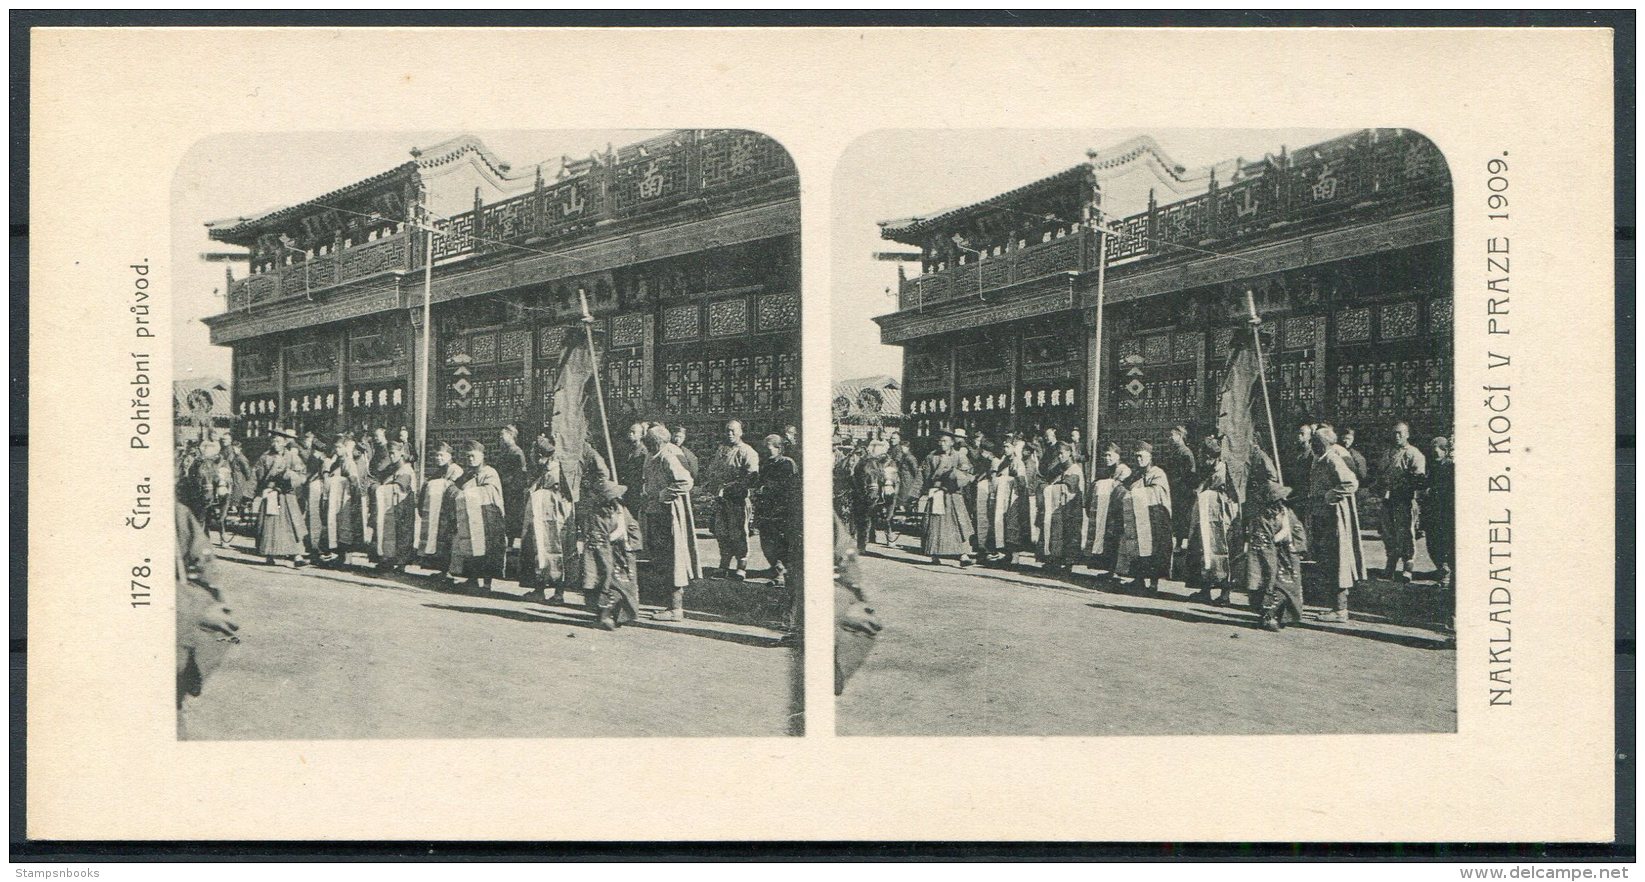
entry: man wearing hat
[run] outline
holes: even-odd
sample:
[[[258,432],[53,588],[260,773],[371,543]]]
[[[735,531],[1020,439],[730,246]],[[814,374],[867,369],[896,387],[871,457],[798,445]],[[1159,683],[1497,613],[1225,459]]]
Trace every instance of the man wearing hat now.
[[[1247,503],[1255,512],[1246,522],[1248,541],[1243,586],[1260,610],[1262,627],[1273,632],[1300,621],[1303,602],[1301,563],[1307,548],[1307,536],[1301,521],[1286,503],[1291,494],[1290,489],[1271,479],[1265,482],[1253,484]]]
[[[453,575],[467,577],[463,587],[473,590],[490,591],[493,579],[503,575],[507,547],[510,540],[504,528],[505,503],[501,481],[495,469],[486,464],[484,445],[478,441],[469,441],[465,448],[467,467],[456,482],[456,529],[452,545],[451,570]]]
[[[494,461],[494,467],[501,481],[505,506],[505,527],[510,538],[520,536],[525,512],[524,498],[529,480],[530,466],[526,452],[520,446],[517,426],[511,423],[503,426],[500,432],[500,447]]]
[[[537,476],[525,490],[522,500],[524,507],[521,541],[521,585],[542,593],[550,603],[563,603],[569,564],[576,555],[576,530],[574,520],[574,509],[576,502],[576,478],[559,458],[553,439],[539,436],[533,448]],[[592,595],[585,591],[585,605],[594,606]]]
[[[577,532],[583,539],[580,585],[586,604],[597,611],[599,625],[606,630],[613,630],[637,619],[640,601],[635,578],[635,554],[641,548],[642,534],[637,521],[621,502],[628,489],[610,480],[601,482],[596,498],[578,509]]]
[[[645,510],[643,514],[642,533],[653,572],[671,589],[670,608],[653,616],[656,621],[683,621],[686,617],[683,603],[685,589],[693,579],[702,579],[702,569],[695,541],[696,526],[690,492],[694,482],[682,463],[665,426],[657,425],[646,430],[643,443],[649,454],[643,471],[644,483],[642,494]]]
[[[1226,603],[1233,588],[1232,562],[1237,553],[1240,504],[1223,456],[1220,437],[1212,435],[1205,438],[1189,525],[1185,581],[1197,591],[1196,599],[1208,602]],[[1213,596],[1220,589],[1221,597]]]
[[[323,488],[319,533],[315,545],[318,551],[334,555],[332,562],[339,566],[347,565],[349,554],[355,551],[369,552],[368,534],[369,514],[369,460],[357,447],[352,435],[346,432],[338,434],[333,449],[333,455],[322,474]]]
[[[271,430],[270,447],[259,460],[254,472],[257,501],[254,509],[258,517],[257,551],[271,566],[277,558],[289,557],[297,567],[306,566],[305,547],[307,531],[298,500],[298,489],[303,486],[306,475],[306,468],[297,450],[291,448],[296,436],[282,427]]]
[[[1074,461],[1074,448],[1069,442],[1059,442],[1052,450],[1052,461],[1045,473],[1044,484],[1038,496],[1039,541],[1037,551],[1042,565],[1052,572],[1067,572],[1071,570],[1074,559],[1081,551],[1082,537],[1085,516],[1084,503],[1085,482],[1083,469]]]
[[[945,429],[939,431],[937,437],[938,448],[927,456],[922,468],[922,494],[919,507],[925,521],[921,544],[922,553],[931,557],[933,564],[940,564],[943,557],[957,557],[962,567],[972,565],[971,546],[974,530],[971,516],[963,491],[975,480],[971,460],[955,447],[955,432]]]
[[[425,566],[435,571],[431,577],[439,584],[448,584],[453,543],[456,535],[457,510],[460,505],[457,483],[465,471],[454,461],[454,451],[449,443],[441,441],[432,449],[433,471],[427,474],[419,493],[417,552]]]
[[[415,471],[410,462],[410,448],[404,441],[387,442],[383,454],[374,470],[375,481],[372,487],[372,556],[380,569],[402,572],[414,553],[416,516]]]
[[[1197,457],[1188,444],[1189,432],[1185,426],[1178,425],[1171,428],[1168,447],[1158,456],[1157,464],[1169,481],[1172,495],[1173,537],[1179,543],[1186,543],[1192,516],[1199,469]]]
[[[1037,464],[1025,453],[1025,441],[1017,433],[1008,433],[999,448],[991,444],[978,446],[982,456],[974,485],[975,544],[982,562],[1013,563],[1015,554],[1034,549],[1033,507],[1030,501],[1038,491]]]
[[[1117,571],[1132,578],[1131,588],[1157,592],[1160,578],[1169,578],[1174,547],[1172,527],[1172,496],[1170,482],[1165,472],[1153,463],[1153,446],[1145,441],[1137,441],[1133,448],[1133,470],[1126,482],[1120,513],[1123,532],[1118,551]]]
[[[1088,497],[1088,537],[1086,549],[1089,554],[1088,565],[1093,569],[1105,572],[1104,579],[1109,579],[1115,570],[1119,546],[1124,533],[1124,527],[1120,516],[1126,484],[1132,470],[1122,459],[1119,445],[1110,441],[1103,447],[1099,464],[1095,467]]]

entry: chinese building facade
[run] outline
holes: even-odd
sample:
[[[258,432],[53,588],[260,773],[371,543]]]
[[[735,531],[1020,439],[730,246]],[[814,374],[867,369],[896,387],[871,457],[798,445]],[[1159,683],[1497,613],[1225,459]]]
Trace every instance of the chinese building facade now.
[[[493,441],[501,424],[515,422],[530,436],[549,419],[555,376],[568,331],[578,331],[584,297],[591,315],[613,436],[620,438],[631,420],[657,420],[691,429],[693,446],[713,444],[715,424],[739,417],[751,433],[776,432],[799,421],[799,217],[797,176],[790,158],[777,142],[747,131],[677,131],[581,159],[565,160],[551,177],[539,166],[518,174],[475,139],[465,136],[421,152],[397,168],[300,205],[208,226],[211,238],[250,249],[250,275],[228,281],[228,311],[207,319],[214,343],[233,347],[233,403],[236,417],[252,437],[279,425],[316,433],[416,426],[422,363],[424,276],[432,236],[429,439]]]
[[[931,217],[882,223],[882,237],[921,248],[921,275],[901,278],[898,311],[878,318],[883,342],[904,347],[904,411],[910,435],[927,439],[936,428],[960,426],[993,434],[1046,427],[1097,429],[1102,441],[1162,440],[1174,425],[1213,430],[1221,377],[1235,333],[1248,334],[1248,296],[1259,312],[1273,415],[1283,440],[1302,422],[1326,419],[1377,440],[1397,420],[1411,423],[1414,439],[1450,433],[1453,420],[1451,186],[1444,156],[1422,136],[1403,130],[1369,130],[1256,162],[1238,161],[1213,169],[1195,195],[1162,203],[1150,191],[1146,210],[1126,215],[1104,214],[1104,177],[1125,174],[1129,165],[1159,158],[1143,147],[1105,161],[1100,158],[988,200]],[[1107,243],[1092,221],[1106,216]],[[1099,276],[1104,297],[1098,333]]]

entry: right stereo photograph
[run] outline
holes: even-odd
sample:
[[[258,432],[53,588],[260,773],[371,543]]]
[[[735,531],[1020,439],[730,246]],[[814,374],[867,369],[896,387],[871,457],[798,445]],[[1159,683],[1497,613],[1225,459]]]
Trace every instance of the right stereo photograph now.
[[[1418,131],[1385,129],[885,130],[858,139],[839,162],[833,204],[832,431],[835,526],[837,729],[844,736],[1094,736],[1456,732],[1452,186],[1445,156]]]

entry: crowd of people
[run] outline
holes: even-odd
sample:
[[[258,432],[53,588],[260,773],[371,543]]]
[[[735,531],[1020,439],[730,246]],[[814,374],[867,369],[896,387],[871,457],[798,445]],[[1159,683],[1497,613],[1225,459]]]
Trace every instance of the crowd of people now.
[[[799,550],[800,487],[795,428],[761,438],[759,451],[744,440],[741,421],[731,420],[712,460],[704,467],[685,443],[685,429],[654,422],[633,422],[614,466],[590,443],[579,452],[561,451],[547,427],[525,448],[516,425],[503,426],[492,449],[480,441],[431,444],[427,468],[418,468],[416,450],[403,427],[391,441],[384,427],[322,439],[278,427],[268,434],[269,448],[253,463],[228,431],[178,444],[177,457],[178,498],[207,537],[215,526],[218,545],[227,544],[228,524],[238,517],[255,525],[255,551],[271,565],[350,567],[358,561],[398,574],[415,565],[441,587],[490,592],[496,580],[514,579],[535,599],[562,605],[567,590],[577,590],[602,627],[612,630],[639,617],[639,585],[666,587],[670,602],[652,620],[683,621],[686,588],[706,574],[698,554],[695,493],[710,501],[712,531],[720,552],[720,576],[737,581],[747,579],[751,539],[757,534],[774,587],[785,587]],[[799,605],[791,601],[788,628],[793,629]]]
[[[900,520],[917,523],[921,552],[937,565],[955,559],[961,567],[1014,565],[1021,555],[1033,555],[1046,571],[1065,574],[1084,566],[1109,584],[1125,578],[1128,590],[1158,593],[1161,579],[1184,581],[1202,601],[1228,605],[1233,591],[1244,591],[1264,627],[1274,631],[1301,620],[1304,582],[1334,596],[1333,608],[1318,621],[1347,622],[1351,589],[1368,579],[1359,514],[1361,496],[1376,499],[1387,563],[1383,578],[1409,584],[1413,579],[1417,538],[1425,534],[1435,582],[1448,589],[1453,578],[1455,473],[1449,437],[1433,437],[1428,453],[1411,444],[1408,424],[1395,423],[1373,469],[1355,445],[1354,429],[1312,422],[1299,425],[1293,448],[1281,464],[1257,443],[1243,465],[1225,457],[1225,439],[1213,431],[1200,435],[1196,451],[1187,426],[1175,426],[1163,451],[1146,441],[1088,447],[1075,429],[1064,442],[1053,427],[1033,436],[1011,432],[996,440],[958,427],[937,432],[935,448],[919,459],[898,432],[835,447],[836,508],[862,551]]]

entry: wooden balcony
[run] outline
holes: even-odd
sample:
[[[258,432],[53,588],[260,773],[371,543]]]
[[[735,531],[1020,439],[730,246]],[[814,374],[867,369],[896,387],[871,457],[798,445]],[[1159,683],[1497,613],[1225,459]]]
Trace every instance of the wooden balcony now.
[[[904,280],[900,290],[900,310],[917,310],[967,297],[975,299],[981,294],[1064,272],[1080,272],[1095,267],[1095,232],[1087,230],[1079,230],[1066,236],[962,265]]]

